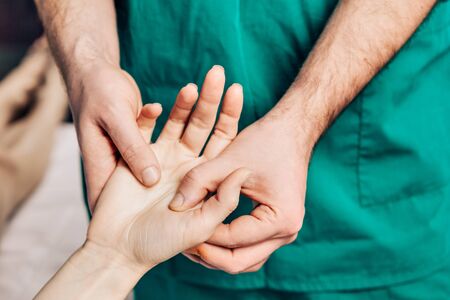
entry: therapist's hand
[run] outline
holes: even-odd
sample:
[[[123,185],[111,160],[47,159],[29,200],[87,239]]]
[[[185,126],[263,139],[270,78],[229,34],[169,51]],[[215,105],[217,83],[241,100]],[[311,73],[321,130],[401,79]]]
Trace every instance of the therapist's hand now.
[[[88,192],[89,205],[92,210],[101,191],[117,164],[118,159],[122,157],[136,178],[146,186],[151,186],[158,182],[160,175],[159,164],[153,152],[147,145],[144,139],[140,134],[136,120],[141,110],[142,102],[138,86],[130,75],[116,66],[103,62],[96,65],[89,66],[76,72],[76,76],[69,79],[68,88],[70,101],[83,160]]]
[[[239,218],[228,225],[221,225],[208,243],[191,250],[189,257],[210,267],[214,267],[233,273],[257,270],[275,249],[293,240],[301,226],[304,213],[304,201],[308,162],[313,147],[322,133],[407,40],[433,7],[435,0],[419,1],[378,1],[376,10],[373,3],[352,0],[339,2],[325,28],[291,86],[275,107],[262,119],[240,133],[233,143],[217,158],[194,169],[186,176],[179,190],[184,198],[184,203],[178,207],[172,203],[172,209],[182,210],[192,206],[204,197],[207,191],[214,191],[218,183],[235,169],[245,166],[253,171],[252,176],[244,184],[243,192],[256,202],[257,206],[250,215]]]
[[[265,117],[244,130],[235,139],[218,157],[195,168],[186,175],[179,189],[179,194],[171,204],[171,208],[178,211],[184,210],[194,206],[210,192],[214,192],[221,181],[237,169],[244,168],[252,170],[252,175],[243,184],[242,193],[251,198],[256,206],[250,215],[241,216],[230,223],[220,225],[208,242],[186,252],[185,255],[207,267],[221,269],[232,274],[244,272],[257,271],[274,251],[280,247],[293,241],[302,225],[304,213],[304,202],[307,168],[311,149],[304,143],[300,143],[298,128],[293,121],[282,114]]]

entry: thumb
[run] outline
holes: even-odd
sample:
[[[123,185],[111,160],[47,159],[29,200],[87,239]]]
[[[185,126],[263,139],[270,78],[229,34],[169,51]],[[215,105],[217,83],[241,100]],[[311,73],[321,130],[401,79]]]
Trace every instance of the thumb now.
[[[124,120],[124,118],[119,121],[117,120],[106,126],[108,129],[107,131],[116,147],[136,178],[146,186],[150,187],[157,183],[160,178],[160,170],[157,158],[149,146],[144,139],[139,129],[136,121],[132,118]]]
[[[177,193],[169,205],[170,209],[177,211],[184,211],[192,208],[204,199],[209,192],[215,192],[219,184],[236,168],[226,159],[219,156],[218,158],[203,163],[189,171],[184,177],[178,189]]]
[[[241,188],[244,183],[250,175],[250,170],[243,168],[241,168],[230,174],[219,186],[216,194],[210,197],[198,210],[202,226],[206,229],[212,229],[224,221],[227,216],[235,210],[238,204]]]

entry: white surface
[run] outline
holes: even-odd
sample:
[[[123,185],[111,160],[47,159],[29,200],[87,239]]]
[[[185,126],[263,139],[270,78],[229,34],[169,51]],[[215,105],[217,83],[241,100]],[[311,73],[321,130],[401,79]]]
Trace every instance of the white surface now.
[[[58,130],[49,168],[41,184],[15,215],[4,232],[0,242],[0,299],[19,300],[32,298],[61,265],[84,240],[87,224],[87,217],[82,195],[79,153],[74,128],[70,125],[62,125]]]

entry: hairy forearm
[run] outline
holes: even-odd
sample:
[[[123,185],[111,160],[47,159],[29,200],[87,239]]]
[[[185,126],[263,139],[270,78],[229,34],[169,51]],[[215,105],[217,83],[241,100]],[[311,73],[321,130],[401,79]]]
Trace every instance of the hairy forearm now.
[[[408,39],[433,7],[435,0],[362,1],[358,0],[347,0],[340,2],[315,46],[305,62],[293,84],[275,108],[268,114],[268,118],[280,115],[297,123],[295,127],[301,129],[301,135],[307,137],[301,143],[310,143],[312,147],[322,133],[347,104],[348,105],[360,91],[371,79],[392,57]]]
[[[36,299],[109,299],[125,299],[139,279],[143,276],[148,269],[134,265],[125,258],[119,255],[113,250],[106,250],[91,244],[86,244],[73,254],[69,259],[53,277],[42,289],[35,298]]]
[[[119,50],[114,2],[113,0],[80,1],[62,0],[35,0],[42,21],[51,47],[55,57],[64,77],[68,83],[84,70],[95,66],[99,63],[105,63],[119,65]]]

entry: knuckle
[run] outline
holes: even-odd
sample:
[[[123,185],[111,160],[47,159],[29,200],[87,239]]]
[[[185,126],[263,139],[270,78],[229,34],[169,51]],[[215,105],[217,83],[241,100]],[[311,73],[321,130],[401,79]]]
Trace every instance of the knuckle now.
[[[123,108],[118,105],[113,102],[103,106],[102,105],[101,114],[97,115],[97,114],[93,117],[96,117],[101,126],[108,132],[117,128],[118,123],[119,119],[121,122],[127,114],[124,114],[124,112]]]
[[[213,120],[212,120],[209,118],[197,116],[195,116],[189,121],[194,127],[206,129],[211,127],[213,124]]]
[[[228,214],[232,213],[237,207],[238,205],[238,201],[235,201],[235,199],[228,199],[220,193],[218,193],[212,196],[218,202],[220,206],[224,207],[224,208]]]
[[[303,223],[303,218],[293,218],[289,219],[286,219],[285,223],[284,221],[283,233],[287,236],[297,235],[301,228]]]
[[[224,138],[228,138],[232,139],[237,134],[238,130],[238,124],[239,118],[237,118],[226,113],[222,111],[219,117],[219,120],[215,127],[215,133],[219,136],[223,136]]]
[[[233,249],[241,247],[243,243],[242,239],[238,236],[240,235],[233,234],[233,232],[232,230],[228,230],[226,235],[227,243],[226,247]]]
[[[199,170],[195,168],[193,169],[192,169],[187,173],[186,174],[183,180],[183,181],[185,184],[189,184],[200,185],[201,181],[202,183],[200,172],[198,171]],[[218,200],[220,200],[219,198]]]
[[[245,269],[241,266],[236,263],[232,263],[231,265],[226,267],[224,270],[227,273],[232,275],[236,275],[244,272]]]
[[[297,235],[300,230],[301,230],[303,223],[305,211],[303,207],[298,209],[294,210],[296,211],[291,210],[286,214],[284,214],[281,232],[284,236],[290,236]]]
[[[276,223],[278,220],[277,215],[278,215],[276,211],[272,208],[266,205],[262,205],[261,207],[260,205],[260,214],[259,218],[264,220],[270,223]]]
[[[226,237],[227,239],[225,243],[224,243],[227,248],[234,249],[238,248],[242,245],[241,244],[238,240],[237,241],[233,234],[227,234]]]
[[[291,244],[292,243],[297,239],[298,235],[298,233],[295,234],[291,236],[290,237],[287,242],[287,244]]]
[[[217,127],[217,125],[214,129],[214,135],[215,135],[219,138],[225,140],[231,140],[236,136],[237,130],[236,130],[233,128],[225,128]]]

